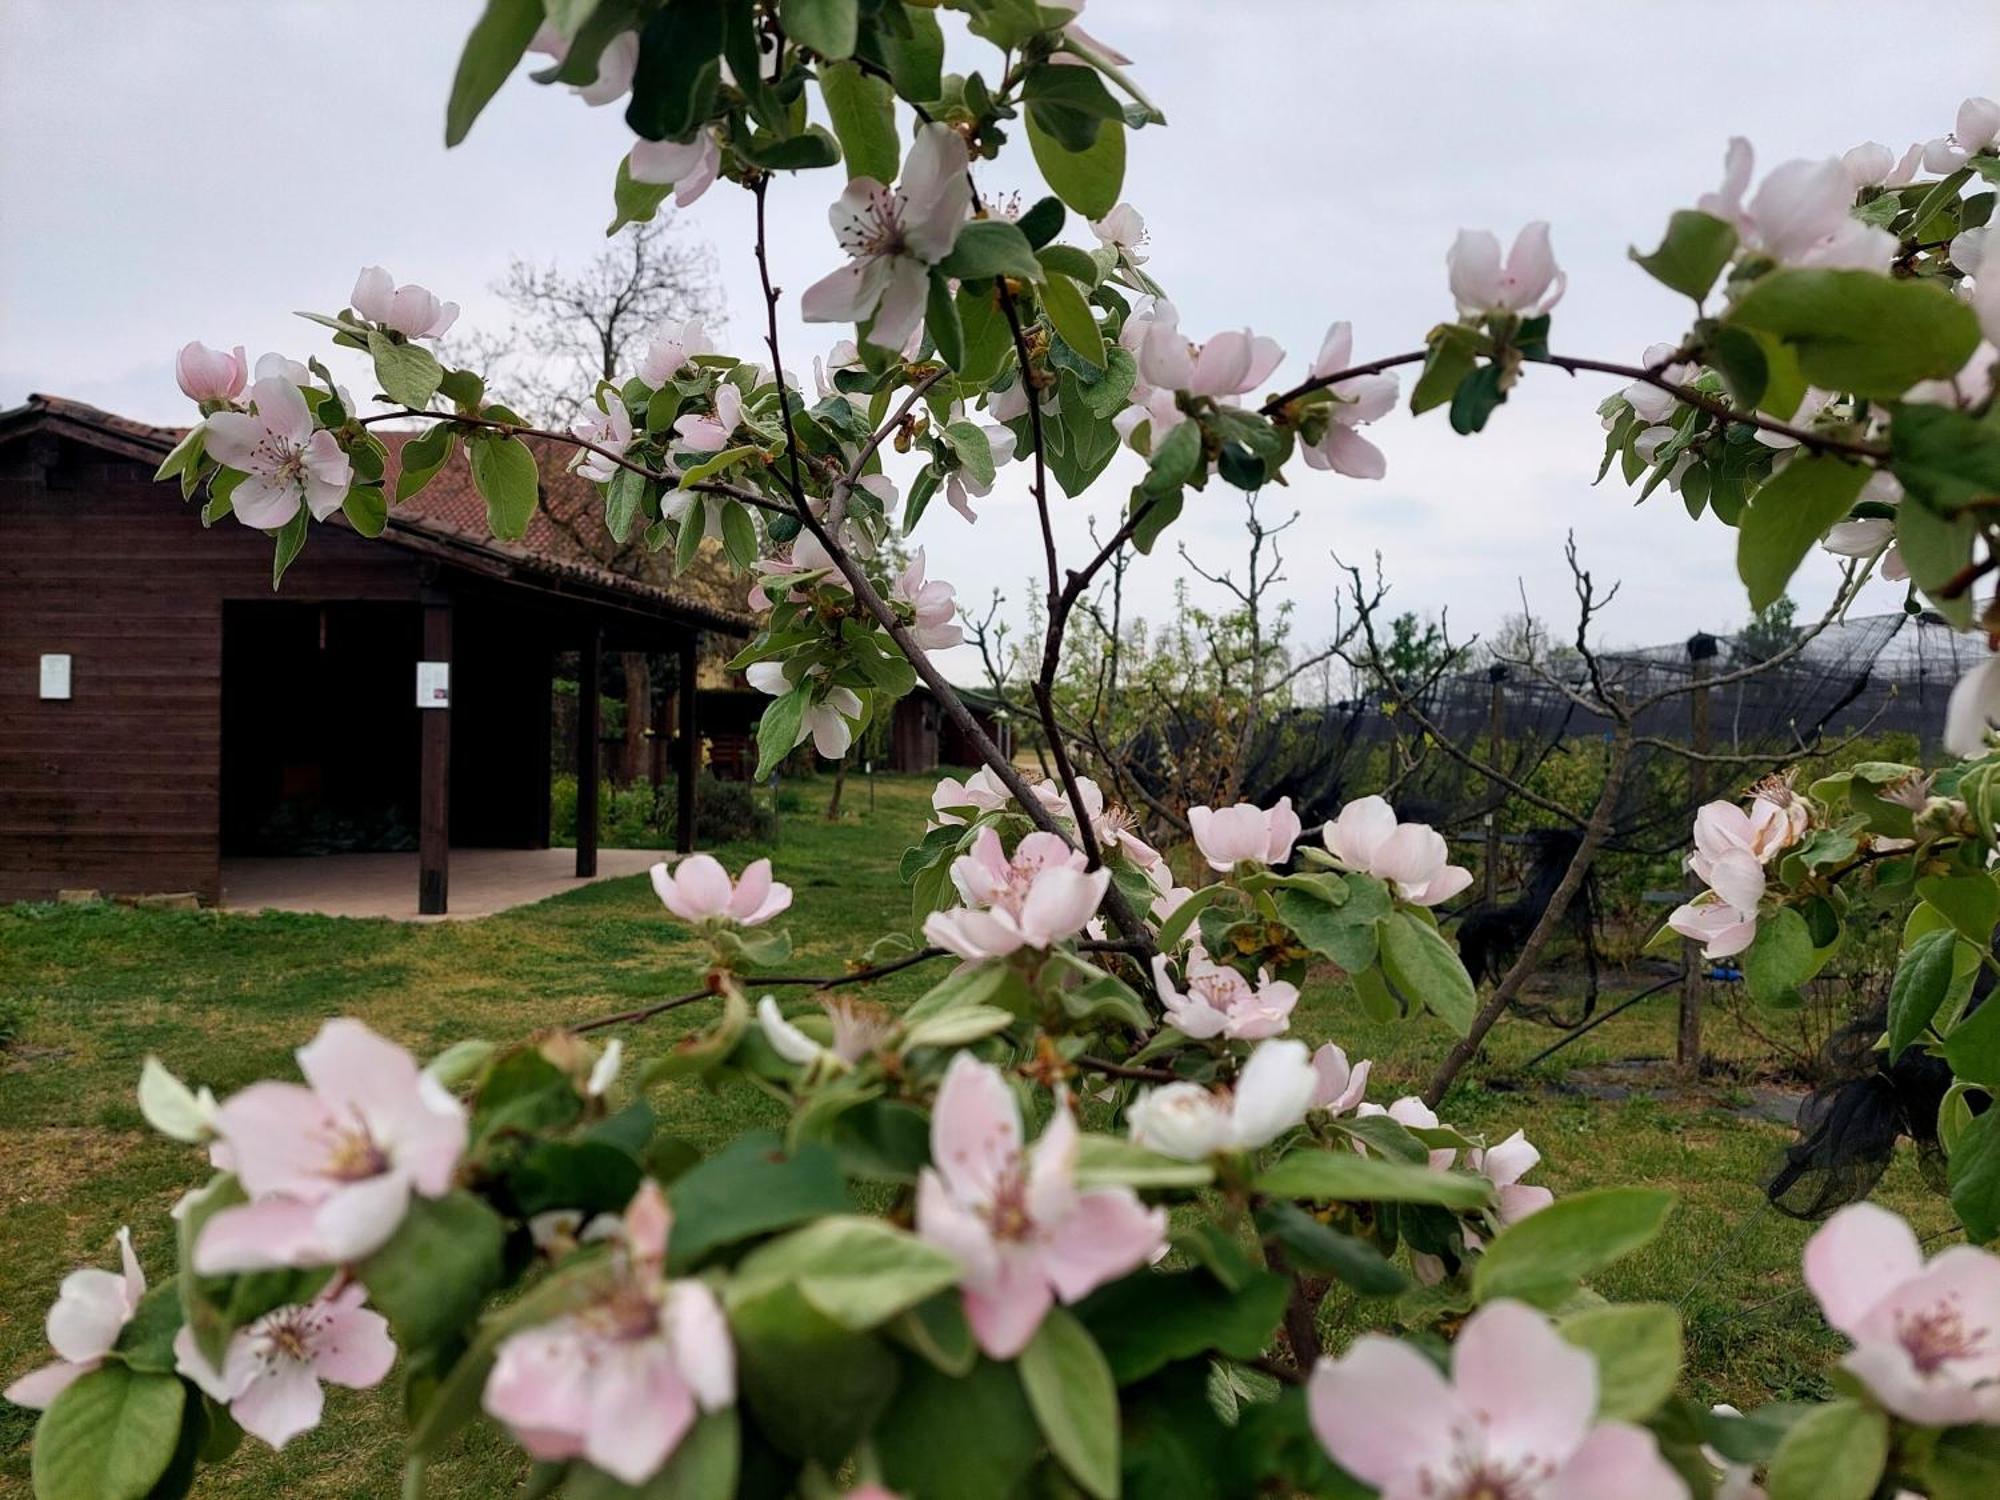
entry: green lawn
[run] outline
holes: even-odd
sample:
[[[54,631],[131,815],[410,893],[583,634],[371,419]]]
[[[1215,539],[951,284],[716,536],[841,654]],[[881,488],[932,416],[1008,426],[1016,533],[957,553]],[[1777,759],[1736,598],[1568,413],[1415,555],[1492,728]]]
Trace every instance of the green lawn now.
[[[290,1068],[288,1054],[329,1014],[354,1014],[425,1055],[463,1037],[507,1038],[686,991],[697,961],[640,877],[602,883],[490,920],[425,926],[280,915],[248,917],[90,907],[0,909],[0,1003],[26,1002],[26,1025],[0,1057],[0,1380],[46,1358],[41,1318],[61,1276],[77,1263],[111,1264],[110,1236],[129,1220],[150,1276],[171,1274],[167,1209],[206,1174],[198,1153],[151,1135],[138,1117],[132,1088],[148,1051],[219,1094]],[[1599,1283],[1608,1295],[1678,1301],[1688,1323],[1695,1395],[1745,1404],[1823,1391],[1833,1342],[1797,1286],[1804,1227],[1759,1209],[1758,1177],[1788,1133],[1739,1116],[1731,1094],[1605,1104],[1548,1087],[1562,1073],[1548,1069],[1523,1089],[1463,1085],[1442,1111],[1455,1124],[1499,1134],[1522,1126],[1547,1158],[1537,1179],[1560,1191],[1622,1181],[1671,1186],[1683,1203],[1664,1238]],[[874,812],[864,785],[848,788],[848,821],[831,826],[813,810],[786,817],[776,850],[719,849],[731,866],[768,852],[792,887],[796,972],[829,972],[908,912],[895,855],[922,830],[930,781],[881,779]],[[276,1457],[250,1444],[201,1493],[243,1497],[393,1496],[400,1464],[389,1388],[368,1395],[333,1394],[326,1425]],[[1450,1040],[1433,1022],[1385,1028],[1364,1022],[1332,983],[1310,987],[1297,1030],[1379,1060],[1372,1096],[1384,1101],[1419,1081]],[[665,1085],[653,1101],[676,1133],[713,1142],[775,1108],[747,1089],[723,1096]],[[504,1493],[523,1466],[503,1441],[479,1433],[433,1470],[433,1494],[471,1497]],[[1565,1069],[1672,1050],[1665,998],[1606,1025],[1562,1056]],[[0,1495],[27,1493],[29,1413],[0,1404]],[[1552,1038],[1544,1027],[1503,1024],[1481,1076],[1499,1081]],[[1949,1221],[1906,1163],[1892,1173],[1886,1196],[1928,1232]],[[628,1048],[644,1057],[702,1018],[699,1006],[628,1033]],[[908,998],[927,982],[917,973],[883,986],[884,996]],[[1718,1023],[1715,1050],[1746,1057],[1744,1043]]]

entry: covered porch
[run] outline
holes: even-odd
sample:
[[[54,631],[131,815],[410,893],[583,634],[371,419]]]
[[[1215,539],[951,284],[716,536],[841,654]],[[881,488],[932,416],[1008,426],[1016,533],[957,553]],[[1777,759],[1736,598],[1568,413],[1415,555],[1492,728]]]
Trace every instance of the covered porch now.
[[[596,881],[641,873],[665,856],[664,850],[600,849],[591,875],[578,876],[575,851],[565,848],[518,849],[468,848],[449,851],[450,884],[449,912],[427,913],[419,910],[419,853],[355,853],[312,856],[226,858],[222,865],[222,909],[241,912],[278,911],[344,917],[423,921],[475,918],[534,903]]]

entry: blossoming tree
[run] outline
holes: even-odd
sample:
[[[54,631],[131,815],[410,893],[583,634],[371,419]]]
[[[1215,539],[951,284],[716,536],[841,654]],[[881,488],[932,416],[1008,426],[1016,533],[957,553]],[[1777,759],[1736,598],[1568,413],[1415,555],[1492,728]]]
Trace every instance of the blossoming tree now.
[[[665,328],[627,380],[598,386],[568,442],[603,494],[605,525],[686,561],[708,540],[757,580],[764,627],[738,660],[770,698],[758,735],[766,765],[809,737],[828,754],[922,678],[986,761],[936,790],[932,827],[904,859],[913,919],[785,1006],[788,890],[761,859],[736,877],[703,855],[653,873],[666,915],[708,945],[687,994],[525,1041],[467,1041],[423,1063],[353,1020],[330,1019],[297,1054],[303,1082],[262,1081],[220,1101],[149,1063],[138,1088],[149,1121],[208,1157],[215,1175],[162,1223],[120,1237],[124,1269],[73,1272],[48,1315],[55,1361],[16,1380],[8,1398],[41,1409],[32,1467],[43,1500],[137,1500],[186,1494],[244,1438],[281,1447],[317,1423],[328,1386],[368,1387],[401,1370],[413,1496],[434,1456],[470,1422],[497,1423],[532,1461],[529,1492],[577,1497],[1371,1494],[1402,1500],[1671,1500],[1685,1496],[1990,1496],[2000,1455],[2000,1260],[1974,1244],[1926,1260],[1906,1225],[1867,1204],[1844,1210],[1808,1248],[1806,1281],[1853,1348],[1836,1401],[1711,1414],[1676,1396],[1681,1331],[1671,1306],[1603,1303],[1588,1278],[1658,1232],[1669,1195],[1617,1186],[1557,1199],[1530,1183],[1535,1147],[1462,1133],[1417,1100],[1370,1101],[1368,1063],[1292,1034],[1299,985],[1312,964],[1337,965],[1365,1013],[1471,1026],[1476,996],[1432,912],[1467,882],[1436,834],[1368,798],[1310,832],[1286,804],[1190,810],[1206,883],[1187,889],[1046,729],[1057,775],[1031,785],[983,735],[927,654],[956,640],[948,584],[877,563],[890,533],[968,523],[1004,464],[1026,475],[1047,567],[1042,716],[1075,603],[1121,548],[1149,552],[1185,507],[1265,485],[1295,461],[1364,480],[1387,460],[1358,429],[1397,400],[1392,368],[1419,366],[1410,404],[1472,434],[1538,370],[1612,375],[1606,462],[1732,527],[1753,604],[1769,601],[1815,542],[1901,570],[1936,608],[1974,625],[1973,587],[1995,567],[2000,445],[1989,412],[2000,277],[1978,280],[2000,107],[1973,100],[1951,134],[1899,160],[1878,146],[1754,175],[1739,141],[1719,191],[1676,213],[1642,268],[1691,300],[1691,326],[1633,366],[1556,352],[1549,321],[1563,289],[1548,227],[1461,235],[1446,261],[1455,312],[1412,351],[1356,362],[1344,321],[1294,382],[1267,396],[1285,354],[1246,329],[1189,340],[1120,189],[1128,141],[1164,123],[1117,51],[1076,24],[1081,1],[961,0],[971,70],[949,73],[935,7],[899,0],[491,0],[464,50],[447,112],[454,142],[531,49],[591,106],[622,101],[636,138],[614,181],[618,223],[727,185],[747,193],[768,320],[752,358],[714,351],[696,327]],[[1712,889],[1673,925],[1745,960],[1754,988],[1778,1004],[1871,909],[1912,910],[1889,1045],[1940,1048],[1964,1081],[1949,1105],[1955,1204],[1975,1242],[2000,1236],[1995,1012],[1968,1004],[1975,968],[1991,964],[1995,669],[1981,668],[1954,701],[1953,747],[1975,759],[1933,781],[1879,766],[1702,817],[1695,867]],[[462,454],[499,537],[523,532],[538,480],[523,418],[430,349],[456,308],[370,267],[339,312],[308,315],[369,364],[389,411],[368,416],[322,362],[185,349],[178,374],[203,417],[162,467],[204,511],[272,534],[275,578],[335,513],[364,536]],[[799,307],[851,335],[812,363],[812,398],[786,364],[765,257],[770,182],[843,164],[827,272]],[[785,1120],[702,1153],[658,1130],[645,1089],[669,1076],[762,1092]],[[1092,486],[1122,442],[1146,460],[1116,528],[1090,558],[1058,559],[1051,512]],[[1013,216],[981,198],[977,166],[1023,136],[1050,193]],[[1418,1283],[1398,1326],[1328,1351],[1329,1312]],[[928,966],[934,983],[899,1011],[864,998],[869,980]],[[148,1289],[131,1245],[174,1242],[178,1274]],[[700,1023],[668,1048],[648,1048],[646,1021],[687,1008]],[[391,481],[376,423],[418,423]]]

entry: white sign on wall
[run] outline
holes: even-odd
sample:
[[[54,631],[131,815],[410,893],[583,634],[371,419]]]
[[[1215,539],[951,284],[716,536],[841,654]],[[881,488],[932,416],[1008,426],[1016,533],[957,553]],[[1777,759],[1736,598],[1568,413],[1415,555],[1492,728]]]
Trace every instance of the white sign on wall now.
[[[447,709],[450,705],[450,662],[420,661],[417,665],[417,706],[426,709]]]
[[[67,700],[72,697],[71,684],[71,669],[72,659],[69,654],[43,654],[40,658],[40,697],[45,700]]]

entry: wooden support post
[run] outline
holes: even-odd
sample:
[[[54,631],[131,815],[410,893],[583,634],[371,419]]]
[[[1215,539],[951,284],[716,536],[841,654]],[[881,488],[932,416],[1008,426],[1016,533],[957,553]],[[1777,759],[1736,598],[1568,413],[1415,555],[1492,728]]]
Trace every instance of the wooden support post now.
[[[579,656],[578,705],[576,732],[576,876],[581,879],[595,876],[597,869],[601,743],[601,713],[600,684],[603,652],[601,627],[594,624],[587,629]]]
[[[449,777],[451,746],[450,738],[449,665],[452,655],[452,611],[449,596],[426,596],[423,604],[422,661],[446,664],[445,702],[426,702],[420,692],[429,680],[419,677],[420,710],[419,881],[418,912],[424,915],[442,915],[447,912],[450,827]]]
[[[675,846],[677,853],[685,855],[694,851],[696,836],[696,783],[700,762],[700,747],[696,681],[699,632],[690,632],[681,644],[678,663],[677,695],[678,729],[676,764],[677,788],[676,830]]]
[[[1703,964],[1698,944],[1688,939],[1683,944],[1685,968],[1681,991],[1676,1050],[1677,1067],[1692,1080],[1699,1075],[1702,1051]],[[1720,647],[1715,637],[1698,633],[1686,643],[1692,677],[1697,686],[1690,696],[1690,748],[1697,758],[1711,752],[1710,689],[1705,685]],[[1707,765],[1699,758],[1689,761],[1690,819],[1707,795]],[[1690,875],[1689,890],[1700,890],[1700,882]]]
[[[652,698],[650,727],[650,749],[647,774],[652,782],[657,796],[672,771],[674,763],[671,748],[673,729],[673,699],[666,691],[657,691]]]
[[[1488,905],[1497,904],[1501,839],[1498,813],[1505,800],[1503,789],[1496,781],[1491,785],[1492,803],[1486,815],[1483,898]],[[1501,767],[1504,742],[1504,684],[1509,676],[1505,665],[1493,664],[1488,670],[1491,693],[1488,752],[1488,764],[1497,769]]]

